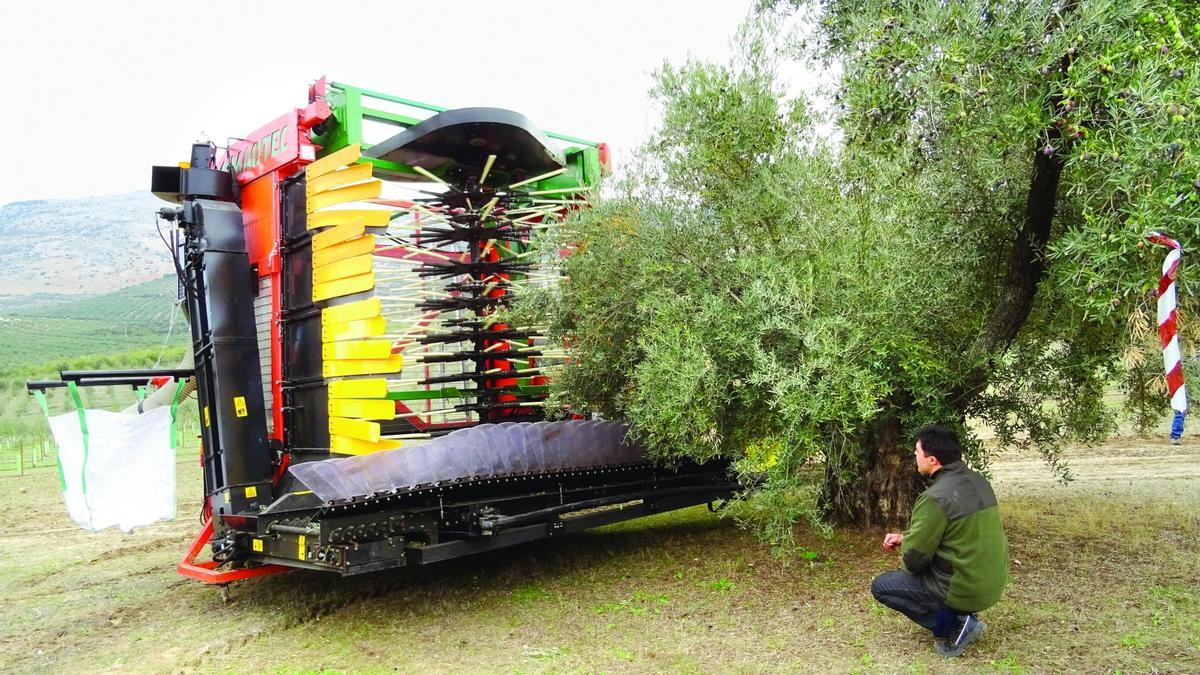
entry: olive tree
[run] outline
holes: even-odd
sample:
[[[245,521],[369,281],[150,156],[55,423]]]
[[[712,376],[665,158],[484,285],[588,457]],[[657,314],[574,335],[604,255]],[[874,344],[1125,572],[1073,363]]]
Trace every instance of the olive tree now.
[[[693,61],[660,68],[653,93],[662,121],[625,180],[607,188],[612,197],[550,229],[548,252],[574,245],[577,253],[559,261],[563,283],[527,294],[516,311],[536,314],[572,343],[572,357],[554,383],[554,400],[566,407],[628,420],[633,434],[661,459],[728,457],[762,485],[737,508],[765,526],[770,537],[784,540],[796,518],[825,516],[860,524],[893,524],[905,519],[921,484],[912,466],[912,431],[927,423],[951,424],[964,433],[969,461],[984,468],[989,458],[972,430],[985,422],[999,441],[987,447],[1021,446],[1038,450],[1061,477],[1069,474],[1057,455],[1063,443],[1100,441],[1116,427],[1105,389],[1118,382],[1138,420],[1153,422],[1165,407],[1152,297],[1162,252],[1142,243],[1149,230],[1167,230],[1188,249],[1197,238],[1198,133],[1190,117],[1200,94],[1197,66],[1200,8],[1182,0],[937,1],[831,0],[760,6],[738,32],[736,56],[723,65]],[[779,72],[795,64],[834,73],[831,92],[797,96]],[[1181,313],[1190,307],[1186,275],[1181,278]]]

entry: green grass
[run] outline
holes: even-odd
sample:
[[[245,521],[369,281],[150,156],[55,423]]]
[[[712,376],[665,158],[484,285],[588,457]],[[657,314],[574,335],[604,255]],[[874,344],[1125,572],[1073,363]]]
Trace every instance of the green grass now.
[[[12,535],[0,541],[0,662],[19,672],[121,669],[145,671],[268,672],[660,672],[683,673],[836,672],[885,673],[1198,672],[1200,656],[1200,517],[1188,501],[1159,493],[1148,476],[1143,493],[1111,498],[1049,491],[999,495],[1016,563],[1004,599],[984,614],[990,631],[962,660],[944,661],[934,654],[927,634],[893,611],[877,611],[867,589],[872,576],[895,565],[895,555],[880,550],[881,531],[837,529],[830,540],[798,531],[801,544],[835,563],[812,565],[800,558],[781,559],[747,533],[699,507],[432,566],[345,578],[314,572],[294,572],[234,584],[231,603],[223,606],[215,590],[176,576],[173,565],[197,524],[201,475],[193,460],[180,463],[179,519],[130,534],[82,532],[67,522],[48,469],[19,478],[0,478],[0,528]]]

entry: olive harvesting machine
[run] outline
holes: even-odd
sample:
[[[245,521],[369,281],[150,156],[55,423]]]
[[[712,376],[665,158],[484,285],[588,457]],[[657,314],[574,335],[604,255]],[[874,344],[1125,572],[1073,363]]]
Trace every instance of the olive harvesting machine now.
[[[191,333],[191,369],[62,372],[60,381],[29,383],[33,387],[138,384],[163,375],[193,384],[199,407],[204,496],[201,531],[178,566],[181,574],[216,585],[297,567],[351,574],[436,562],[687,506],[724,501],[741,489],[725,461],[656,465],[619,422],[576,415],[551,422],[544,418],[549,376],[571,357],[569,345],[548,338],[545,327],[516,325],[499,313],[522,285],[551,286],[562,280],[544,261],[554,254],[536,242],[541,231],[592,200],[609,161],[607,145],[540,130],[520,113],[494,108],[448,109],[320,79],[309,88],[308,102],[222,148],[203,140],[192,145],[189,162],[153,168],[151,191],[171,204],[157,213],[165,221]]]

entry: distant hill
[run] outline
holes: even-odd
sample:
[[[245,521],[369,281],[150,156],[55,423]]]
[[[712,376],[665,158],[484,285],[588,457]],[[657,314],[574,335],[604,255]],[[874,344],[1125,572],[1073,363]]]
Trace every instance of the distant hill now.
[[[170,257],[155,228],[154,212],[166,204],[147,191],[79,199],[24,201],[0,205],[0,313],[21,307],[59,302],[64,296],[75,297],[106,293],[156,279],[174,271]]]

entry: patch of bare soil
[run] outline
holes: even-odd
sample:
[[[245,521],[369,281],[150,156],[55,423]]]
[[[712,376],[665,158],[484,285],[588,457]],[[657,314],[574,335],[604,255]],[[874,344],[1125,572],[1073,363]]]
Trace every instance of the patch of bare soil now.
[[[1102,445],[1089,447],[1081,446],[1066,448],[1061,460],[1069,470],[1071,480],[1063,484],[1050,470],[1042,458],[1028,454],[1006,453],[997,458],[990,468],[998,494],[1018,494],[1049,490],[1064,496],[1087,494],[1104,496],[1121,495],[1200,500],[1200,437],[1186,437],[1181,445],[1172,445],[1167,438],[1124,436],[1111,439]]]

